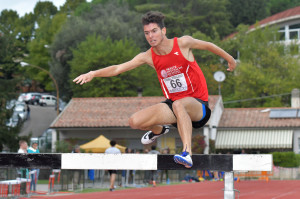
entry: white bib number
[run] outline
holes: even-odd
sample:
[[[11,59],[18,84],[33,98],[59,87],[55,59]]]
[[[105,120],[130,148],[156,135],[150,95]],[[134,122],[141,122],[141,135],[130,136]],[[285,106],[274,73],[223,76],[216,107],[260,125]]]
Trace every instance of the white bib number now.
[[[165,84],[167,87],[169,91],[169,93],[173,93],[185,91],[187,90],[187,85],[186,80],[183,73],[170,77],[163,79]]]

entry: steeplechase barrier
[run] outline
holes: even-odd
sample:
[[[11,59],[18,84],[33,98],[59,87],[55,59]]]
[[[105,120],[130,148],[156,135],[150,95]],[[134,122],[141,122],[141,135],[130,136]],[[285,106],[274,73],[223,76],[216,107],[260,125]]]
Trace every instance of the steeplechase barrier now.
[[[0,168],[29,168],[52,169],[85,169],[108,170],[190,170],[183,166],[175,163],[173,159],[173,155],[143,154],[108,154],[86,153],[64,153],[60,154],[56,153],[49,154],[45,153],[35,154],[29,154],[5,153],[0,155]],[[272,171],[273,163],[273,158],[271,154],[251,154],[231,155],[192,155],[193,163],[192,170],[200,170],[223,171],[225,172],[224,179],[224,199],[235,199],[234,178],[234,172],[263,171]]]

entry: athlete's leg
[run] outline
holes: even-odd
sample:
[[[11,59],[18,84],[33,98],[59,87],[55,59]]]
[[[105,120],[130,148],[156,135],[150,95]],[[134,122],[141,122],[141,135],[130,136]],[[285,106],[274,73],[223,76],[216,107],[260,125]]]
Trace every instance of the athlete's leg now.
[[[163,103],[160,103],[146,108],[135,113],[130,117],[129,121],[129,125],[134,129],[146,130],[150,130],[155,134],[160,134],[162,130],[162,125],[176,123],[176,118],[170,108],[169,108],[167,104]]]
[[[192,134],[192,121],[200,121],[203,115],[202,104],[198,101],[195,99],[191,97],[187,97],[182,99],[174,101],[172,108],[173,106],[173,111],[177,118],[177,125],[178,129],[183,145],[183,151],[186,151],[185,150],[191,154],[192,154],[191,146]]]

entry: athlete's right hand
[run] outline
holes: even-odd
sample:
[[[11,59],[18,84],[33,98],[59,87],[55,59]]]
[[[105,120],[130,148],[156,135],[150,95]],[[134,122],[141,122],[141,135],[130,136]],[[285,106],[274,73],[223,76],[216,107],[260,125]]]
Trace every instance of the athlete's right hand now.
[[[83,74],[75,78],[73,81],[74,82],[77,84],[84,85],[82,84],[87,83],[89,82],[93,79],[94,75],[93,76],[93,71],[88,72],[90,73]]]

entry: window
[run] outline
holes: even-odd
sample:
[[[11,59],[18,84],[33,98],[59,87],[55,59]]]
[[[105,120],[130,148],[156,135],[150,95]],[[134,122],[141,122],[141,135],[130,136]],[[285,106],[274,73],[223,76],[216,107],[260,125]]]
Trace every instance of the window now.
[[[289,29],[299,29],[300,28],[300,24],[293,24],[295,25],[291,25],[290,24]]]
[[[299,39],[298,32],[300,31],[290,31],[289,34],[290,34],[290,38],[291,40],[294,39]]]

